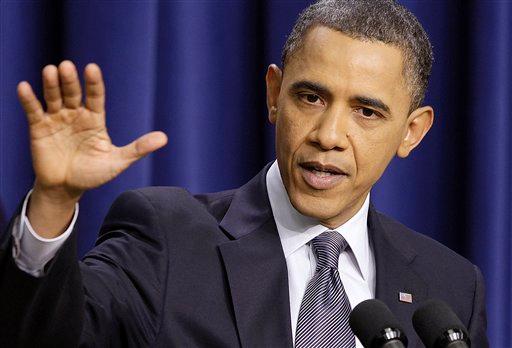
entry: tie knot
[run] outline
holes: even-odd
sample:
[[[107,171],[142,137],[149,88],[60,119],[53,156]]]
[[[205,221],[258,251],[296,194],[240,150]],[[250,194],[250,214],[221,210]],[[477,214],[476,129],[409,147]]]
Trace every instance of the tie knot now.
[[[313,239],[312,244],[317,260],[317,267],[325,267],[338,268],[338,263],[340,254],[344,251],[348,244],[344,238],[341,234],[335,231],[326,231]]]

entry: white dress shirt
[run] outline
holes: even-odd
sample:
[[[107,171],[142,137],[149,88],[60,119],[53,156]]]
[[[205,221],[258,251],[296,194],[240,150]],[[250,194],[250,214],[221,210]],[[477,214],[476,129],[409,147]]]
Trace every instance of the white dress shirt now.
[[[276,160],[267,173],[266,180],[269,199],[283,249],[288,271],[289,292],[292,336],[294,342],[296,328],[301,302],[308,283],[315,271],[316,265],[316,259],[309,242],[318,235],[330,229],[320,224],[314,219],[301,214],[291,204],[281,178]],[[334,230],[342,234],[349,246],[340,256],[338,270],[352,308],[364,300],[374,298],[375,292],[375,261],[368,237],[367,220],[369,201],[369,194],[361,209],[348,221]],[[72,232],[77,219],[79,208],[77,203],[73,218],[66,231],[58,237],[51,239],[42,238],[33,229],[26,215],[26,208],[31,192],[29,192],[24,202],[21,214],[17,218],[13,227],[13,256],[18,268],[36,277],[44,276],[44,267],[56,254],[61,246]],[[356,339],[356,348],[362,348],[361,343]]]
[[[276,160],[270,168],[266,177],[268,195],[287,264],[292,335],[294,341],[300,306],[308,283],[314,274],[316,266],[316,258],[309,243],[313,238],[330,229],[320,224],[317,220],[303,215],[294,208],[289,199],[280,174]],[[346,251],[341,254],[339,260],[339,271],[340,277],[352,308],[364,300],[375,298],[375,262],[368,236],[367,220],[369,204],[369,194],[361,209],[348,221],[334,230],[340,233],[345,239],[349,246]],[[356,347],[363,347],[356,337]]]
[[[64,233],[55,238],[49,239],[39,236],[32,227],[26,215],[26,209],[32,190],[27,195],[24,201],[21,213],[16,219],[13,225],[13,257],[18,267],[22,270],[36,277],[40,277],[44,275],[44,268],[49,261],[54,257],[61,246],[67,239],[71,233],[78,217],[79,207],[77,202],[72,220],[70,224]]]

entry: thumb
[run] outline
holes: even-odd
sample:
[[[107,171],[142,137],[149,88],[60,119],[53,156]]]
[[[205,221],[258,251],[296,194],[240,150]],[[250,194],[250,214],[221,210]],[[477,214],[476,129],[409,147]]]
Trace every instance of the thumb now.
[[[130,162],[133,162],[145,156],[150,153],[155,151],[167,144],[168,139],[165,133],[159,131],[155,131],[146,134],[140,137],[134,141],[127,145],[120,148],[122,158]]]

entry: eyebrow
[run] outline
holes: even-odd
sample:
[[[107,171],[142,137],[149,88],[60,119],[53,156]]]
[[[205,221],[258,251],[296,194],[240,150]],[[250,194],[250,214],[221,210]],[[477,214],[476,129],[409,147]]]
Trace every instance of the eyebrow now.
[[[294,82],[291,86],[291,90],[295,90],[307,89],[312,91],[323,96],[331,96],[332,94],[328,88],[318,83],[310,81],[304,80],[299,80],[301,81]]]
[[[390,113],[390,110],[389,106],[379,99],[366,96],[357,95],[350,98],[350,99],[360,104],[371,107],[379,109],[388,113]]]

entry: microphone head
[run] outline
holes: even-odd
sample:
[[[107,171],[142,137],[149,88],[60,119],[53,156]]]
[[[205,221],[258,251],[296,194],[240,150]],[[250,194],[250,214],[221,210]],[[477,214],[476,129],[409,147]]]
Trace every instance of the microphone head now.
[[[349,324],[352,330],[362,343],[364,347],[379,347],[387,341],[394,339],[402,342],[405,347],[407,346],[407,338],[398,321],[386,305],[382,301],[375,299],[371,299],[359,303],[352,311],[349,318]]]
[[[412,319],[414,328],[424,344],[428,348],[441,347],[445,347],[450,341],[446,334],[451,330],[451,332],[458,332],[462,336],[460,340],[465,342],[470,346],[469,336],[467,330],[455,313],[450,308],[447,304],[439,300],[428,300],[420,307],[415,312]]]

